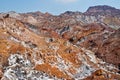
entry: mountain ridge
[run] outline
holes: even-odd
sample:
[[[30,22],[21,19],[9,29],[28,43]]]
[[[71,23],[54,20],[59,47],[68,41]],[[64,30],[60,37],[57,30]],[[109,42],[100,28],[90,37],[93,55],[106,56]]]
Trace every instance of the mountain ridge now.
[[[104,14],[100,14],[93,11],[87,12],[89,13],[74,12],[68,11],[57,16],[55,16],[49,13],[42,13],[39,11],[35,12],[23,13],[10,12],[6,13],[1,13],[0,16],[0,79],[3,80],[46,80],[50,79],[55,80],[72,80],[76,79],[83,80],[112,80],[114,79],[119,80],[120,78],[120,33],[120,18],[116,16],[113,13],[114,16]],[[100,11],[95,9],[95,10],[99,12]],[[117,9],[111,8],[114,9],[113,11]]]

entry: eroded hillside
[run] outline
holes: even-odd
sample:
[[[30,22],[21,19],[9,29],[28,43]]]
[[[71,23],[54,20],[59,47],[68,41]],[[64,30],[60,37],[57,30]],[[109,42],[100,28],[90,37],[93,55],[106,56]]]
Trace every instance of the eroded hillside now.
[[[105,10],[108,9],[109,11],[105,11],[105,14],[101,14],[97,13],[95,13],[103,10],[98,10],[99,8],[88,9],[87,13],[73,12],[68,11],[58,16],[53,16],[52,14],[46,13],[45,14],[40,12],[19,14],[14,12],[4,13],[6,14],[0,14],[1,18],[0,19],[0,76],[1,80],[46,80],[50,79],[55,80],[59,80],[63,79],[72,80],[78,79],[83,80],[115,80],[113,79],[119,80],[120,78],[120,45],[120,32],[119,27],[120,29],[119,21],[120,17],[116,13],[117,17],[112,13],[114,17],[110,15],[106,15],[107,12],[110,12],[111,8],[114,13],[114,9],[115,8],[112,8],[104,6]],[[114,20],[113,23],[105,20],[111,20],[109,19]],[[119,12],[119,10],[115,9],[116,10]]]

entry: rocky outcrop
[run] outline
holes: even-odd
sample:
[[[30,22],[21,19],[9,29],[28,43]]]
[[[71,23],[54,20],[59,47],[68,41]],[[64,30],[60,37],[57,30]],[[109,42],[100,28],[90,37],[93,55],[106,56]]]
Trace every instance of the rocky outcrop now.
[[[98,16],[96,15],[109,16],[115,16],[120,17],[119,13],[120,15],[120,9],[116,9],[116,8],[105,5],[98,5],[100,6],[95,6],[89,7],[87,11],[84,13],[88,15]]]
[[[76,79],[83,80],[106,80],[110,79],[111,80],[115,79],[119,80],[120,78],[120,59],[120,53],[119,55],[120,49],[120,34],[119,25],[120,21],[118,15],[119,9],[117,9],[107,6],[96,6],[88,9],[86,13],[74,12],[68,11],[58,16],[54,16],[49,13],[34,12],[19,14],[14,12],[6,13],[1,13],[0,22],[0,79],[3,80],[41,80],[39,79],[44,80],[50,79],[57,80],[67,79],[72,80]],[[100,14],[100,12],[104,12],[105,14],[104,15]],[[106,14],[109,12],[108,16]]]

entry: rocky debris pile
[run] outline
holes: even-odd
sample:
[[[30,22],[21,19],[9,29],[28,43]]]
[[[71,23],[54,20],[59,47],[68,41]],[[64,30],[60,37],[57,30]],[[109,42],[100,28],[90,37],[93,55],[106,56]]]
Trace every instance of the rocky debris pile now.
[[[3,80],[43,80],[54,79],[52,80],[56,79],[57,79],[57,78],[49,76],[49,75],[44,72],[33,70],[33,66],[31,62],[29,60],[25,59],[25,56],[19,54],[19,53],[15,53],[17,54],[11,55],[8,59],[8,65],[9,66],[5,67],[4,72],[4,74],[2,78],[0,79]]]

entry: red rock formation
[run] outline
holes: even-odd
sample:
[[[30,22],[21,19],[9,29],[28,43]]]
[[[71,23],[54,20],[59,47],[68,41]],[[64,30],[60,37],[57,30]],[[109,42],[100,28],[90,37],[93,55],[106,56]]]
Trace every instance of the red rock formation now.
[[[39,12],[22,14],[13,13],[9,13],[8,12],[9,16],[0,18],[0,79],[3,80],[25,79],[29,80],[40,79],[67,79],[71,80],[75,79],[90,80],[107,80],[120,79],[119,75],[120,71],[120,45],[120,35],[119,24],[120,22],[118,14],[116,13],[115,15],[116,9],[104,6],[103,5],[103,10],[105,7],[105,13],[109,12],[111,11],[107,11],[112,9],[112,11],[114,15],[114,16],[109,16],[104,15],[96,16],[95,14],[102,11],[101,9],[92,7],[93,8],[89,10],[85,13],[73,12],[66,12],[58,16],[54,16],[48,13],[43,13]],[[17,17],[13,15],[19,15],[20,18],[15,18]],[[112,19],[110,22],[109,19]],[[118,17],[114,17],[117,15]],[[113,26],[117,25],[117,27]],[[112,22],[111,21],[114,23],[110,24]]]

